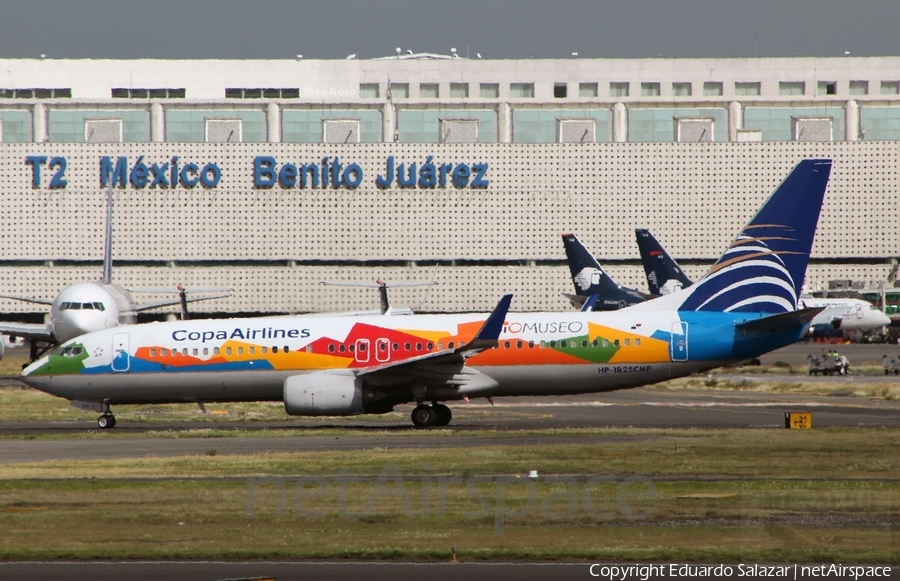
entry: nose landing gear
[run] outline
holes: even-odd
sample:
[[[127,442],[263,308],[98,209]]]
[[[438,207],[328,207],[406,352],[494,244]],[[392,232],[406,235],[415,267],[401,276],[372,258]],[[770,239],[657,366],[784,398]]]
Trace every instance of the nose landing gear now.
[[[98,427],[102,429],[109,429],[114,428],[116,424],[116,420],[114,415],[110,412],[105,412],[98,420]]]
[[[420,404],[413,410],[411,417],[413,424],[418,428],[439,427],[448,425],[452,418],[452,412],[448,406],[435,402],[432,405]]]

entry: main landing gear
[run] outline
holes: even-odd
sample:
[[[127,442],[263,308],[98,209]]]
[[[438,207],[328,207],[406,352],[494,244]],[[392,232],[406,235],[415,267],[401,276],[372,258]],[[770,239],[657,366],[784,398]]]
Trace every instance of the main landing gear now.
[[[420,404],[413,410],[411,417],[413,424],[418,428],[438,427],[448,425],[452,418],[452,412],[448,406],[434,402],[432,405]]]
[[[98,420],[98,427],[102,429],[110,429],[115,427],[116,423],[116,419],[112,412],[108,411],[102,414]]]

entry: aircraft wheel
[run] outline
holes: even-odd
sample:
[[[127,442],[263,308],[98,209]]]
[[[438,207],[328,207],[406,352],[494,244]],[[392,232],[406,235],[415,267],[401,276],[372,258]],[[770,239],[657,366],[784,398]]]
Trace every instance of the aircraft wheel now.
[[[419,404],[412,412],[411,417],[413,424],[418,428],[426,428],[434,425],[439,417],[433,407],[423,404]]]
[[[102,429],[110,429],[115,427],[116,423],[115,417],[111,414],[103,414],[98,420],[98,427]]]
[[[437,421],[433,424],[436,426],[445,426],[449,424],[452,419],[452,413],[450,408],[445,405],[441,404],[435,404],[432,406],[437,416]]]

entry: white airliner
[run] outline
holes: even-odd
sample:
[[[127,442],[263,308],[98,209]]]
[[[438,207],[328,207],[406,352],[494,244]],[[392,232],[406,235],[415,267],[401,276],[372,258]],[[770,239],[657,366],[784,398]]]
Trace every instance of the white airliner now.
[[[180,304],[182,299],[172,299],[136,305],[129,290],[111,282],[112,266],[112,229],[113,196],[111,186],[108,191],[106,235],[102,276],[101,281],[77,283],[64,288],[55,299],[51,300],[29,297],[0,295],[3,298],[51,306],[49,322],[45,324],[33,324],[14,322],[0,322],[0,335],[29,338],[31,345],[31,359],[33,360],[54,346],[86,333],[137,322],[137,313],[151,309]],[[186,300],[191,302],[229,296],[230,292],[211,296],[193,297]]]
[[[811,331],[814,335],[822,326],[834,330],[870,330],[880,328],[891,324],[891,320],[887,315],[865,300],[849,298],[817,298],[807,295],[801,295],[799,303],[804,308],[821,308],[825,309],[811,322]]]
[[[90,333],[67,342],[22,371],[23,380],[30,386],[73,401],[73,406],[101,411],[100,428],[116,425],[109,405],[138,403],[240,401],[283,401],[287,414],[314,416],[384,413],[403,403],[416,402],[411,421],[418,427],[448,424],[451,410],[441,402],[481,397],[570,394],[609,391],[654,383],[753,358],[800,340],[820,308],[796,309],[831,168],[831,160],[804,160],[792,171],[699,283],[681,291],[611,312],[507,313],[511,298],[508,294],[491,314],[331,316],[306,316],[164,322],[127,326]]]

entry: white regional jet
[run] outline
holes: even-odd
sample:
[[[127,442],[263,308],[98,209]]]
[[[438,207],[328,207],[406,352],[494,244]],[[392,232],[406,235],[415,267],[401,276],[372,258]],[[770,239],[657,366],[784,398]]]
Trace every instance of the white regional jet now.
[[[452,413],[442,402],[480,397],[571,394],[609,391],[650,384],[753,358],[800,340],[820,308],[796,310],[831,166],[831,160],[803,160],[793,170],[700,282],[684,290],[612,312],[507,313],[510,297],[505,297],[490,316],[474,314],[388,316],[306,316],[164,322],[121,327],[83,335],[62,345],[22,371],[26,384],[102,412],[98,425],[109,428],[116,423],[109,405],[138,403],[282,400],[288,415],[321,416],[388,412],[400,403],[417,402],[411,420],[418,427],[448,424]]]
[[[135,304],[130,291],[111,282],[112,266],[112,235],[113,193],[110,185],[107,202],[107,218],[102,276],[101,281],[77,283],[64,288],[53,300],[30,297],[0,295],[0,298],[22,301],[50,306],[49,322],[45,324],[33,324],[14,322],[0,322],[0,335],[29,338],[31,345],[31,360],[35,359],[54,346],[86,333],[137,322],[137,313],[155,308],[180,304],[184,300],[191,302],[225,297],[231,293],[200,297],[172,299],[143,304]],[[0,358],[4,353],[0,347]]]
[[[865,300],[849,298],[818,298],[803,294],[800,298],[800,305],[804,308],[825,308],[812,322],[810,332],[814,335],[818,332],[825,333],[836,330],[868,330],[877,329],[891,324],[891,320],[887,315]]]

